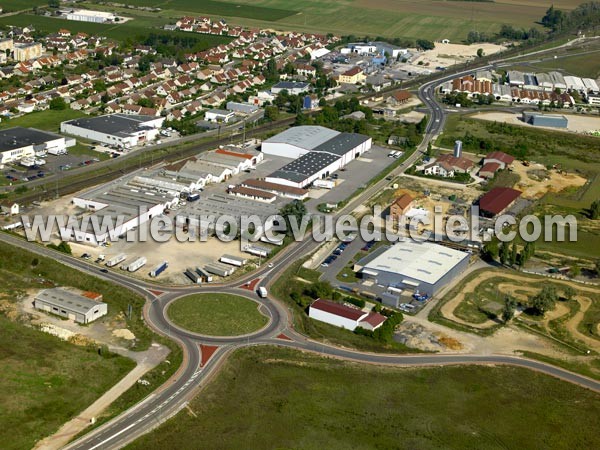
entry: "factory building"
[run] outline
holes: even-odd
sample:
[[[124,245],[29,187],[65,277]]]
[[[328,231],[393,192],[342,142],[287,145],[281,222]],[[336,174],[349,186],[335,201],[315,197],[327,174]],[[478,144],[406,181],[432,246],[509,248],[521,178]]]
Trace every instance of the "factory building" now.
[[[58,154],[66,152],[66,142],[64,137],[48,132],[30,128],[15,127],[0,131],[0,164],[5,164],[14,162],[48,152]]]
[[[108,310],[107,304],[101,301],[103,296],[97,293],[87,292],[78,293],[61,288],[54,288],[40,291],[35,297],[34,302],[34,308],[60,316],[82,324],[87,324],[107,314]]]
[[[492,189],[481,197],[478,201],[481,216],[488,217],[493,217],[506,211],[520,196],[522,192],[511,188],[501,187],[497,187]]]
[[[138,115],[110,114],[101,116],[82,118],[62,122],[60,129],[62,133],[68,134],[99,142],[108,145],[114,145],[121,148],[131,148],[156,138],[164,121],[164,117],[157,117]]]
[[[373,141],[370,137],[354,133],[342,133],[319,126],[300,126],[291,128],[264,141],[262,145],[263,153],[295,159],[294,160],[266,177],[265,181],[299,188],[303,188],[311,184],[314,180],[327,177],[370,149]]]
[[[101,23],[114,22],[117,16],[111,13],[102,11],[90,10],[78,9],[68,12],[66,15],[67,20],[79,21],[97,23]]]
[[[366,312],[360,309],[331,301],[322,299],[317,299],[309,306],[309,317],[316,320],[353,331],[358,327],[373,331],[381,326],[387,318],[379,313],[373,312]]]
[[[285,90],[291,95],[298,95],[308,91],[310,87],[310,84],[305,82],[285,81],[281,81],[274,85],[271,89],[271,94],[277,94]]]
[[[568,124],[568,118],[562,115],[555,115],[541,114],[533,112],[522,112],[522,122],[537,126],[557,128],[567,128]]]
[[[434,243],[405,240],[388,247],[382,247],[359,261],[354,265],[354,269],[362,278],[373,280],[376,284],[401,289],[410,289],[422,295],[434,295],[467,268],[469,261],[469,254]]]

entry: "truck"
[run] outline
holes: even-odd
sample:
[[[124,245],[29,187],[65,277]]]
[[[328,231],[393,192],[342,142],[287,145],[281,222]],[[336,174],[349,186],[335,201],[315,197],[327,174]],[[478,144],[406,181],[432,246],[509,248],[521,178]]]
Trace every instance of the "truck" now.
[[[209,283],[213,281],[213,276],[203,268],[201,267],[196,267],[196,271],[201,277],[203,281],[204,282]]]
[[[333,189],[335,186],[335,182],[332,180],[328,180],[318,179],[313,182],[313,186],[317,188]]]
[[[200,199],[200,194],[198,193],[190,193],[187,197],[187,201],[191,202],[196,201]]]
[[[110,259],[106,262],[106,266],[108,267],[112,267],[124,261],[127,257],[127,255],[122,253]]]
[[[265,257],[270,253],[270,249],[258,246],[252,246],[248,245],[243,249],[244,251],[245,252],[256,256]]]
[[[220,257],[219,261],[223,263],[232,265],[238,267],[242,267],[248,261],[244,258],[242,258],[230,255],[225,254]]]
[[[147,258],[142,256],[137,258],[129,264],[127,265],[122,266],[121,268],[129,272],[134,272],[138,270],[142,267],[147,263]]]
[[[201,284],[202,280],[201,276],[192,268],[188,268],[184,273],[193,283],[197,284]]]
[[[267,289],[264,287],[262,286],[258,288],[258,293],[261,298],[266,298],[268,294]]]
[[[158,265],[153,268],[149,273],[150,277],[156,277],[166,270],[168,266],[168,262],[164,261]]]

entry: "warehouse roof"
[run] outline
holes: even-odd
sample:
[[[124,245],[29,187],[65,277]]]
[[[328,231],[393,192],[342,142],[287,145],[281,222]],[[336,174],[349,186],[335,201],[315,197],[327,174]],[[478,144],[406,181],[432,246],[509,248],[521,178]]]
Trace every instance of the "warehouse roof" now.
[[[81,118],[63,122],[64,123],[102,133],[107,134],[127,137],[143,128],[147,122],[155,121],[160,118],[150,116],[115,114],[111,114],[94,117]]]
[[[334,154],[339,156],[343,156],[351,150],[362,144],[370,139],[370,137],[360,134],[343,132],[336,135],[312,150],[315,152],[325,152]]]
[[[30,128],[16,127],[0,131],[0,151],[8,151],[32,145],[38,145],[53,140],[62,138],[61,136],[51,133]]]
[[[484,158],[487,159],[494,159],[502,162],[508,165],[512,164],[515,158],[512,156],[500,151],[495,151],[490,153]]]
[[[85,314],[98,305],[102,304],[102,302],[98,302],[91,299],[86,296],[78,294],[74,292],[59,288],[41,290],[36,296],[37,299],[51,305],[78,313]]]
[[[309,87],[309,83],[303,82],[285,81],[281,81],[274,85],[273,88],[282,89],[305,89]]]
[[[321,299],[317,299],[311,304],[310,308],[313,308],[319,310],[338,316],[343,317],[347,319],[356,321],[363,317],[366,313],[359,309],[346,306],[342,304],[327,300]]]
[[[303,181],[308,177],[316,173],[330,165],[339,159],[340,157],[331,153],[317,152],[312,152],[306,154],[295,160],[289,163],[280,169],[272,173],[269,177],[282,178],[299,182]]]
[[[436,283],[453,268],[463,260],[469,257],[468,253],[445,247],[441,245],[429,242],[419,242],[411,240],[406,240],[389,247],[384,247],[359,261],[358,265],[372,272],[382,272],[395,273],[400,277],[404,277],[424,282],[432,285]]]
[[[259,189],[277,191],[277,192],[286,193],[297,195],[305,195],[308,191],[305,189],[282,185],[275,183],[268,182],[263,180],[253,179],[249,179],[240,183],[244,186],[251,187]]]
[[[320,126],[297,126],[288,129],[264,141],[264,143],[280,143],[293,145],[310,151],[341,133],[337,131]]]
[[[496,215],[502,212],[520,196],[522,192],[511,188],[501,187],[496,187],[488,192],[479,199],[479,204],[480,210]]]

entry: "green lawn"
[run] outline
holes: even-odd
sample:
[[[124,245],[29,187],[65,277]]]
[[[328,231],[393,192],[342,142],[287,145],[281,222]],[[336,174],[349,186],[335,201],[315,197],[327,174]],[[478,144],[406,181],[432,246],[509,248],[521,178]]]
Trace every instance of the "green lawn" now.
[[[135,366],[134,362],[126,358],[114,355],[106,358],[98,355],[95,348],[89,349],[76,346],[42,332],[11,321],[0,315],[0,388],[0,443],[3,450],[32,448],[35,442],[56,431],[61,425],[77,415],[105,392]]]
[[[300,449],[438,449],[547,448],[557,449],[596,448],[600,447],[600,396],[596,393],[535,372],[517,368],[472,366],[413,369],[371,366],[328,359],[287,349],[262,347],[236,351],[229,359],[215,380],[189,404],[193,414],[185,411],[132,444],[128,449],[195,449],[201,441],[202,448],[219,449],[243,448],[248,449],[287,448]]]
[[[85,116],[82,112],[69,109],[64,110],[52,110],[38,111],[30,113],[14,119],[3,119],[0,123],[0,129],[15,127],[27,127],[56,132],[60,132],[60,123],[64,121],[71,120]]]
[[[267,317],[259,312],[257,303],[243,297],[227,294],[208,293],[187,296],[176,301],[168,307],[168,316],[174,323],[188,330],[202,334],[218,336],[228,336],[241,335],[254,332],[264,327],[268,321]]]
[[[1,5],[3,9],[3,12],[11,12],[24,10],[31,9],[35,6],[48,6],[48,0],[3,0]]]

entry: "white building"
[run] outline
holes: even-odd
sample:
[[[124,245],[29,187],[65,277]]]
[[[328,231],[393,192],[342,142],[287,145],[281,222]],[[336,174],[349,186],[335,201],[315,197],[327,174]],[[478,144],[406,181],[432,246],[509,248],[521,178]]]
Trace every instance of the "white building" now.
[[[0,131],[0,164],[5,164],[15,162],[25,158],[30,158],[49,152],[54,154],[58,154],[66,152],[66,143],[64,137],[48,132],[29,128],[16,127]]]
[[[318,179],[327,177],[370,149],[373,141],[370,137],[354,133],[342,133],[319,126],[300,126],[291,128],[264,141],[261,146],[263,153],[295,159],[294,160],[266,177],[264,181],[299,188],[304,188]]]
[[[235,117],[235,113],[232,111],[223,110],[219,109],[213,109],[211,110],[207,110],[205,114],[205,120],[212,122],[227,123]]]
[[[164,117],[157,117],[137,115],[110,114],[101,116],[83,118],[66,121],[61,123],[61,132],[99,142],[108,145],[115,145],[121,148],[131,148],[156,138],[164,121]]]
[[[102,295],[97,293],[87,292],[78,293],[62,288],[54,288],[40,291],[35,297],[33,306],[37,309],[72,320],[79,323],[86,324],[91,322],[107,314],[108,310],[108,305],[102,301]]]
[[[372,331],[378,328],[384,323],[387,318],[379,313],[373,312],[365,312],[360,309],[327,300],[318,299],[313,302],[309,308],[309,317],[326,323],[352,331],[359,327]]]
[[[113,14],[108,12],[92,10],[77,9],[70,12],[66,15],[67,20],[79,21],[88,22],[99,23],[114,22],[117,17]]]

